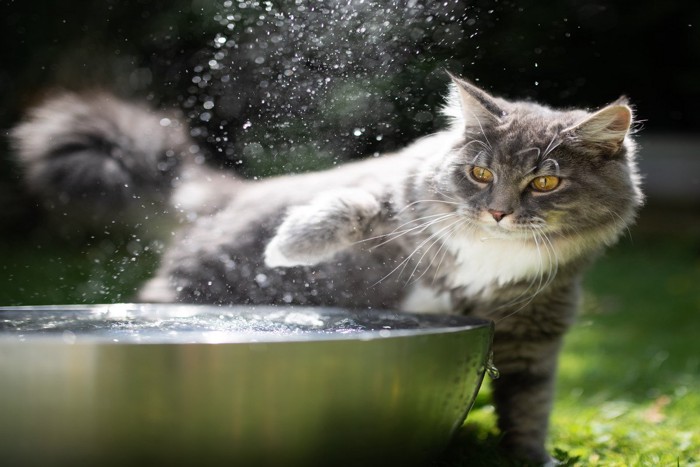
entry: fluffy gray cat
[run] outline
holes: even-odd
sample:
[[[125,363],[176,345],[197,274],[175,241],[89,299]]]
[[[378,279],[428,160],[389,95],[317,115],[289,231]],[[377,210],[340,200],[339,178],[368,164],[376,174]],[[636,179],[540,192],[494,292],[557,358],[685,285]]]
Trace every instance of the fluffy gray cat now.
[[[452,121],[447,129],[418,141],[400,152],[349,164],[323,172],[247,181],[205,167],[176,119],[106,96],[61,95],[34,109],[12,134],[30,187],[56,211],[90,222],[111,222],[116,215],[136,224],[165,210],[178,213],[185,224],[169,244],[156,277],[145,284],[138,298],[152,302],[330,305],[359,308],[387,308],[411,311],[463,313],[496,321],[495,362],[502,376],[494,382],[494,397],[505,450],[515,456],[543,463],[550,461],[545,446],[558,355],[564,334],[575,318],[582,272],[600,250],[616,241],[631,222],[642,201],[634,144],[630,136],[633,115],[624,98],[595,112],[580,110],[557,110],[530,102],[515,102],[492,96],[467,81],[453,77],[445,113]]]

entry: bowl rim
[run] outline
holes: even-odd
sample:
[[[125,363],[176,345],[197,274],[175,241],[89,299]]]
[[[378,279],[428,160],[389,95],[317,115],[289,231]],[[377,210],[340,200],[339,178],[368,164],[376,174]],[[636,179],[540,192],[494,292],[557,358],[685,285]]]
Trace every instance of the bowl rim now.
[[[0,325],[0,342],[47,343],[126,345],[134,344],[143,345],[260,344],[302,343],[337,341],[369,341],[460,333],[486,328],[494,329],[494,323],[490,320],[457,314],[433,313],[417,313],[383,309],[375,309],[369,310],[320,306],[278,305],[223,305],[168,303],[114,303],[108,304],[27,305],[13,306],[0,306],[0,324],[4,316],[13,313],[94,313],[127,317],[127,313],[144,315],[164,312],[173,313],[179,312],[191,317],[195,314],[208,314],[237,311],[272,313],[277,312],[291,311],[325,310],[355,316],[374,314],[381,314],[398,318],[402,316],[423,320],[434,321],[437,325],[421,328],[395,329],[379,329],[359,330],[346,333],[310,330],[300,333],[223,333],[214,331],[210,333],[203,332],[195,341],[177,340],[173,341],[162,337],[149,340],[142,340],[131,338],[114,339],[107,336],[81,334],[79,340],[73,335],[62,333],[29,333],[25,336],[21,336],[21,331],[14,329],[4,329]]]

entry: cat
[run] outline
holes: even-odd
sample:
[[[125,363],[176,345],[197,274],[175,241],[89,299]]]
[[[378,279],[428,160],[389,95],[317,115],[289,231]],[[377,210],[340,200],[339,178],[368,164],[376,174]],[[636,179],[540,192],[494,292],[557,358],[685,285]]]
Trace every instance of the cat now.
[[[184,225],[170,241],[157,274],[139,291],[141,301],[223,304],[286,304],[399,309],[404,311],[462,313],[495,321],[494,356],[501,377],[493,382],[493,396],[504,450],[515,457],[539,463],[553,462],[545,449],[558,355],[564,334],[575,319],[582,273],[604,247],[613,244],[632,222],[643,201],[633,138],[633,112],[625,97],[596,111],[558,110],[534,103],[495,97],[466,80],[451,75],[450,89],[443,112],[449,119],[448,127],[395,153],[351,163],[326,171],[247,181],[207,167],[175,116],[166,116],[106,95],[82,96],[71,94],[56,97],[33,109],[11,135],[30,188],[57,212],[93,222],[108,222],[118,215],[147,225],[145,212],[175,212]]]

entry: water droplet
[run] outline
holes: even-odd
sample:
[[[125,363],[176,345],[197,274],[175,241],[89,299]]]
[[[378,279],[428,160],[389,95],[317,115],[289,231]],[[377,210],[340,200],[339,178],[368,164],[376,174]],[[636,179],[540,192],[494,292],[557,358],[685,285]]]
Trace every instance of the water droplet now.
[[[76,334],[69,330],[65,330],[62,335],[62,338],[65,343],[70,344],[74,344],[76,340]]]
[[[268,277],[264,274],[260,273],[256,275],[254,279],[257,284],[261,287],[262,287],[266,286],[268,282]]]

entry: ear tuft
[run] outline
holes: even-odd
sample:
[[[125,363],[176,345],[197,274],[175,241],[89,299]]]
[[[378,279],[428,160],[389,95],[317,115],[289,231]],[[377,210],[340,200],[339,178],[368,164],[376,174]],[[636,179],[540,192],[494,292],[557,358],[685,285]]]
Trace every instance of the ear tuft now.
[[[630,102],[627,96],[623,95],[619,97],[613,102],[609,105],[615,105],[630,106]]]
[[[443,113],[458,123],[464,126],[473,126],[478,127],[490,123],[497,123],[505,113],[493,97],[466,80],[457,77],[447,72],[452,80],[447,106],[443,109]]]
[[[616,102],[600,110],[576,125],[564,131],[574,134],[578,140],[586,144],[601,146],[614,152],[619,150],[632,125],[632,111],[625,101],[624,105]]]

